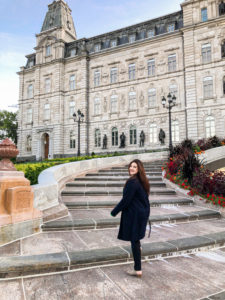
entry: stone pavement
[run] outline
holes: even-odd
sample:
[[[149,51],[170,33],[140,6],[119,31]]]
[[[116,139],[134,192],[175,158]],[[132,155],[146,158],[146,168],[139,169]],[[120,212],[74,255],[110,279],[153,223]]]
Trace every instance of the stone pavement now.
[[[119,298],[124,299],[225,299],[224,294],[219,295],[225,288],[225,221],[218,212],[195,205],[191,199],[178,196],[173,190],[167,188],[161,178],[161,161],[151,163],[145,163],[145,167],[150,180],[151,188],[150,196],[152,231],[150,240],[147,236],[142,241],[142,254],[144,275],[142,279],[130,278],[124,272],[132,268],[133,264],[129,243],[117,240],[119,218],[111,218],[110,213],[111,209],[121,198],[123,185],[127,177],[127,167],[118,167],[91,173],[67,183],[62,193],[62,199],[69,209],[69,215],[52,221],[47,221],[43,224],[42,232],[0,247],[0,291],[4,290],[3,299],[12,299],[9,290],[13,291],[13,299],[115,299]]]

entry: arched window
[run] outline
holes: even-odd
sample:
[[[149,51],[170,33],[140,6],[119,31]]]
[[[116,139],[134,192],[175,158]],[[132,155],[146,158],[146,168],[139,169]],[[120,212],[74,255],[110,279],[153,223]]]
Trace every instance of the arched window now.
[[[205,120],[205,124],[206,138],[207,138],[211,137],[215,135],[215,121],[214,117],[210,116],[208,116]]]
[[[179,142],[179,125],[178,121],[172,121],[171,127],[172,135],[172,141],[175,142]]]
[[[101,147],[101,134],[99,129],[96,129],[95,132],[95,147]]]
[[[152,88],[148,90],[148,106],[151,107],[155,107],[156,105],[156,89],[154,88]]]
[[[150,126],[150,143],[154,143],[153,144],[157,143],[157,125],[154,123],[153,122]]]
[[[136,109],[136,92],[130,92],[129,95],[129,110],[133,110]]]
[[[70,148],[72,149],[76,147],[76,143],[75,132],[74,131],[70,131]]]
[[[33,98],[33,86],[31,83],[28,87],[27,91],[27,95],[29,99],[32,98]]]
[[[130,128],[130,144],[132,145],[133,144],[137,144],[137,133],[136,126],[132,125]]]
[[[31,152],[32,150],[32,138],[29,134],[29,136],[27,136],[26,143],[26,148],[27,152]]]
[[[115,127],[113,127],[112,130],[112,146],[118,146],[118,129]]]
[[[111,112],[113,113],[117,112],[117,101],[118,103],[117,99],[118,101],[118,96],[116,95],[112,95],[111,98]]]

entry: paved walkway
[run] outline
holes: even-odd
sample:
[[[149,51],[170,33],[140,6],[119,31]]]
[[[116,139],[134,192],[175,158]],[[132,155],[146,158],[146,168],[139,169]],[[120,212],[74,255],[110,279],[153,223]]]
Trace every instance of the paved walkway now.
[[[148,299],[153,300],[164,299],[225,299],[225,221],[218,212],[195,205],[191,199],[178,196],[173,190],[167,188],[161,178],[161,162],[145,163],[145,167],[151,183],[151,192],[150,196],[152,231],[150,240],[147,236],[142,240],[143,270],[143,278],[132,278],[126,275],[126,271],[133,268],[130,246],[127,242],[119,241],[117,237],[119,222],[119,218],[111,218],[110,211],[121,198],[123,185],[127,177],[127,167],[119,167],[92,173],[68,183],[62,193],[62,198],[69,211],[68,216],[44,223],[42,232],[0,247],[0,300],[17,299],[59,300],[82,299]]]

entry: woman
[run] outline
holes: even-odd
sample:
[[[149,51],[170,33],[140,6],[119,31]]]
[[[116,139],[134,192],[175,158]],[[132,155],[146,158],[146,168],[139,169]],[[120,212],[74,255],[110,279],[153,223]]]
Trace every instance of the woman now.
[[[136,159],[128,165],[128,170],[130,177],[127,181],[124,187],[123,192],[123,198],[111,212],[111,215],[115,217],[121,210],[122,212],[119,231],[118,235],[118,239],[126,241],[131,241],[131,245],[134,261],[134,272],[128,272],[129,275],[140,277],[142,276],[141,263],[141,247],[140,240],[145,237],[146,226],[149,218],[150,210],[150,206],[148,197],[150,192],[150,185],[148,180],[146,176],[143,164],[140,160]]]

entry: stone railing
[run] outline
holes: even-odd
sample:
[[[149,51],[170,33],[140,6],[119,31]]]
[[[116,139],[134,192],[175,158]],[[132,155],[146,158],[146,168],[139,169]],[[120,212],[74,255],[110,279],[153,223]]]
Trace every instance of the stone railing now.
[[[213,149],[206,150],[204,154],[199,155],[199,159],[203,161],[206,165],[208,169],[212,171],[225,167],[225,146],[220,146],[222,147],[211,148]]]
[[[118,166],[127,164],[134,159],[139,159],[145,161],[166,160],[168,156],[167,150],[162,152],[144,153],[102,158],[93,159],[74,162],[64,164],[52,167],[45,170],[39,175],[38,180],[38,185],[33,185],[34,191],[34,206],[40,210],[44,210],[55,206],[59,204],[60,198],[60,193],[65,185],[65,183],[77,176],[81,176],[86,174],[88,172],[92,172],[101,169],[108,168],[114,166]]]

